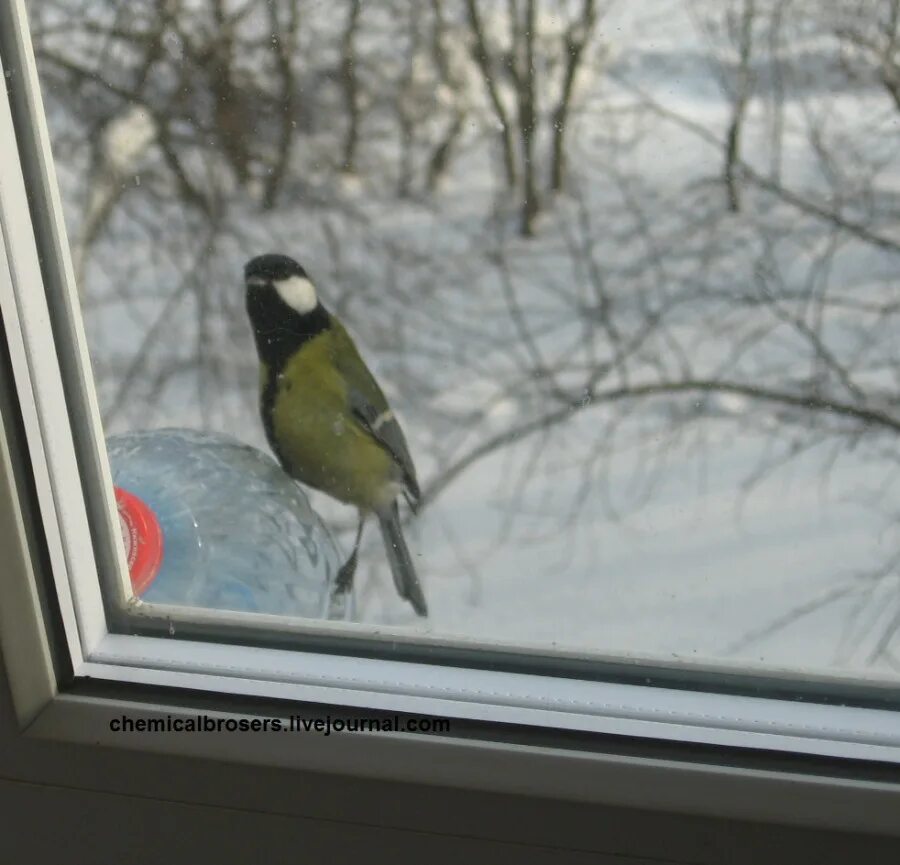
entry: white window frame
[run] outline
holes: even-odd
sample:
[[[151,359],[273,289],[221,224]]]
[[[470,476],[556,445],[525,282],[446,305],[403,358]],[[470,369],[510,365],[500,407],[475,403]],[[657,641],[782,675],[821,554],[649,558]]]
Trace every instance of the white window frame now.
[[[801,790],[815,804],[808,812],[835,825],[895,827],[900,789],[890,782],[852,777],[855,763],[846,763],[842,779],[725,766],[744,751],[900,765],[900,715],[892,710],[768,698],[392,660],[109,633],[97,573],[106,573],[114,609],[175,626],[267,624],[295,634],[367,635],[371,640],[404,640],[387,629],[135,604],[130,598],[104,447],[35,68],[21,0],[0,0],[0,62],[5,73],[0,85],[0,299],[24,438],[11,417],[0,417],[0,539],[11,560],[0,587],[0,637],[20,726],[28,735],[309,768],[567,797],[732,816],[765,815]],[[282,716],[297,712],[284,702],[442,716],[459,720],[468,732],[465,738],[385,734],[346,734],[323,748],[319,739],[259,734],[244,738],[236,755],[233,741],[214,734],[156,738],[112,733],[108,721],[116,715],[192,715],[177,693],[216,695],[215,714],[250,716],[252,711],[233,708],[236,696],[263,700]],[[514,744],[502,725],[534,729],[552,737],[583,734],[720,750],[722,761],[617,756],[579,741],[578,747]],[[27,521],[39,518],[75,686],[63,690],[54,664],[48,622],[40,600],[42,568]],[[874,697],[896,693],[896,683],[874,677],[850,682],[822,676],[822,687],[866,687]],[[66,325],[67,366],[61,360],[44,281],[51,282]],[[79,412],[91,459],[80,464],[72,412]],[[834,791],[852,791],[858,808],[834,807]],[[154,698],[134,699],[125,685],[148,687]],[[82,693],[87,681],[107,687],[106,697]],[[491,734],[471,732],[475,723],[493,725]],[[458,641],[455,648],[477,648],[481,644]],[[748,788],[762,794],[749,806]],[[736,672],[725,665],[710,674]],[[24,451],[31,476],[23,475]]]

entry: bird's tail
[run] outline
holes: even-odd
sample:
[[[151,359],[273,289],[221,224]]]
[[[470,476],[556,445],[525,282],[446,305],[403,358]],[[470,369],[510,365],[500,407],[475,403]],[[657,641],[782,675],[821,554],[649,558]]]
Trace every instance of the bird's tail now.
[[[394,503],[389,510],[378,515],[378,519],[395,585],[399,596],[410,602],[418,616],[428,616],[426,600],[401,529],[397,504]]]

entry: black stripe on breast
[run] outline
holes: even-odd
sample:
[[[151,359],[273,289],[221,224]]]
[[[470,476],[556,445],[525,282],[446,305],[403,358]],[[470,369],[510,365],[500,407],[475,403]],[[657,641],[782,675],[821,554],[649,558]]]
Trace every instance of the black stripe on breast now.
[[[276,438],[274,428],[274,409],[277,392],[279,372],[272,366],[268,366],[266,380],[261,392],[260,401],[260,410],[263,427],[269,445],[283,467],[287,470],[288,468]]]
[[[330,328],[331,320],[328,311],[319,303],[310,313],[301,315],[283,303],[274,292],[264,289],[248,296],[247,307],[253,329],[258,355],[267,372],[260,397],[260,412],[265,433],[271,448],[285,469],[291,471],[276,439],[273,415],[279,387],[279,378],[288,362],[304,344]]]

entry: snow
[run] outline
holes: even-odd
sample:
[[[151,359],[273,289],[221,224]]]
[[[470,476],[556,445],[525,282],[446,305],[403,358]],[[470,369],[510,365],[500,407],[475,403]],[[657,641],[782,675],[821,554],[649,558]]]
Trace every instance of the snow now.
[[[869,358],[856,384],[896,395],[889,368],[900,347],[896,317],[873,306],[897,301],[897,256],[843,236],[833,251],[830,230],[755,189],[745,188],[750,216],[731,216],[722,208],[721,151],[688,124],[723,139],[730,111],[708,42],[682,0],[646,0],[614,6],[598,28],[607,51],[604,70],[581,82],[570,147],[573,191],[549,203],[533,241],[514,236],[515,216],[498,187],[501,169],[487,123],[467,132],[454,168],[433,200],[396,199],[363,154],[358,175],[311,171],[298,182],[294,202],[265,215],[238,208],[233,236],[202,236],[186,216],[127,194],[87,269],[86,320],[110,431],[149,426],[195,426],[221,430],[265,449],[256,411],[253,346],[242,316],[241,267],[250,255],[279,249],[298,258],[354,333],[403,421],[425,490],[455,457],[528,419],[541,408],[541,389],[520,372],[538,355],[545,365],[615,359],[609,336],[599,325],[588,336],[582,312],[600,302],[573,245],[589,246],[621,328],[635,328],[655,309],[672,302],[665,335],[650,335],[629,368],[639,384],[655,381],[664,357],[666,379],[678,378],[680,354],[707,373],[733,356],[735,373],[758,385],[803,383],[816,358],[793,321],[806,315],[811,296],[840,295],[874,309],[832,311],[821,333],[843,358]],[[875,436],[858,445],[834,447],[839,418],[814,416],[824,433],[818,442],[789,407],[763,412],[747,393],[724,390],[660,399],[587,402],[549,435],[536,433],[485,456],[457,475],[408,527],[432,615],[423,623],[395,594],[375,531],[369,528],[356,588],[360,619],[436,638],[469,638],[504,645],[681,662],[719,662],[829,674],[897,676],[900,667],[877,645],[900,611],[900,573],[875,576],[897,549],[897,441]],[[840,87],[827,64],[821,78],[785,95],[781,171],[793,188],[827,196],[827,170],[810,149],[806,134],[810,116],[821,118],[823,133],[856,146],[876,166],[879,191],[900,189],[900,168],[881,93]],[[743,144],[745,160],[762,175],[769,171],[772,125],[769,102],[757,95],[750,101]],[[140,363],[159,372],[152,380],[136,369],[122,400],[122,382],[147,334],[164,312],[169,342],[147,346]],[[177,295],[205,242],[215,251],[201,276],[207,296]],[[487,111],[477,78],[457,51],[451,59],[468,101]],[[313,504],[352,541],[352,514],[317,495]],[[191,359],[211,345],[228,346],[205,377],[189,371]],[[746,304],[783,284],[797,293],[748,317]],[[511,298],[525,307],[538,338],[526,346],[510,311]],[[65,187],[77,189],[78,162],[58,155]],[[121,156],[136,174],[147,138]],[[559,375],[557,387],[575,387],[582,378],[574,367]],[[309,153],[334,151],[334,142],[312,136]],[[826,57],[813,37],[795,50]],[[415,85],[428,91],[427,73],[414,62]],[[451,97],[442,86],[432,94],[445,108]],[[70,220],[78,218],[74,193],[67,194]],[[758,330],[766,335],[745,349],[742,341]],[[504,259],[508,283],[488,257]],[[665,108],[665,113],[634,109],[647,103]],[[615,373],[599,389],[622,386]]]

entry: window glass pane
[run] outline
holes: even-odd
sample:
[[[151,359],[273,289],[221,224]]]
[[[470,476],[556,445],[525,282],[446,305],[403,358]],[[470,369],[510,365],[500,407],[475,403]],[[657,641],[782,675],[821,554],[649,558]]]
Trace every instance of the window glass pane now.
[[[117,438],[111,458],[133,469],[141,443],[161,448],[172,474],[156,474],[158,487],[190,490],[210,512],[203,546],[261,584],[217,584],[218,600],[191,583],[187,601],[239,608],[246,593],[269,591],[269,611],[349,618],[428,636],[672,661],[687,659],[889,678],[900,673],[900,246],[897,231],[900,34],[895,2],[784,3],[779,0],[571,0],[478,0],[98,2],[30,0],[31,23],[105,428],[110,437],[174,427],[229,437],[271,454],[303,481],[323,524],[301,534],[284,472],[244,451],[230,477],[181,468],[175,439]],[[351,603],[330,606],[307,582],[265,584],[288,561],[331,581],[355,544],[357,506],[379,511],[392,539],[394,496],[412,559],[394,551],[394,569],[422,580],[399,597],[374,515],[363,536]]]

